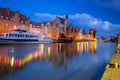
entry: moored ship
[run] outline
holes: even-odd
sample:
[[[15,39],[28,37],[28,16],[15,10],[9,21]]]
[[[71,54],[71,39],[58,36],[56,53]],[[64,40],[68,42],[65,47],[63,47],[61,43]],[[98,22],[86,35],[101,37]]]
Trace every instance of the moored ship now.
[[[36,34],[25,31],[27,30],[23,27],[21,27],[11,32],[2,34],[1,36],[0,34],[0,44],[23,44],[38,43],[51,43],[54,41],[52,39],[45,34]]]
[[[67,37],[62,33],[60,33],[59,36],[58,41],[56,42],[61,43],[72,43],[74,39],[71,37]]]

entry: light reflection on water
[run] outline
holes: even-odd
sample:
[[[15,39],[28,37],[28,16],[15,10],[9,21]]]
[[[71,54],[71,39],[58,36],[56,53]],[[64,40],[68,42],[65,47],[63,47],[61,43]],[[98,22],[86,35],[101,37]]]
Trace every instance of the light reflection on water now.
[[[102,74],[106,64],[107,64],[110,58],[116,47],[114,43],[107,43],[87,42],[76,42],[74,43],[62,43],[44,44],[24,45],[0,45],[0,79],[9,80],[34,80],[32,79],[39,80],[99,80]]]

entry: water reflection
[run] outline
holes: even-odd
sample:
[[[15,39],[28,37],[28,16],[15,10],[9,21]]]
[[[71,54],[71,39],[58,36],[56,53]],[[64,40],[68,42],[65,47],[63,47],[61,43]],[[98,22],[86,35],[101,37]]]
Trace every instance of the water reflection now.
[[[95,42],[78,42],[74,43],[61,43],[57,44],[59,43],[51,44],[45,44],[29,45],[1,45],[0,48],[0,77],[3,77],[8,74],[15,74],[15,72],[16,72],[23,69],[27,64],[33,61],[38,60],[44,62],[52,62],[54,66],[54,67],[58,68],[56,67],[64,66],[65,69],[67,69],[67,67],[68,59],[72,59],[73,56],[78,56],[82,54],[85,54],[87,52],[92,52],[90,53],[94,54],[96,53],[97,43]]]

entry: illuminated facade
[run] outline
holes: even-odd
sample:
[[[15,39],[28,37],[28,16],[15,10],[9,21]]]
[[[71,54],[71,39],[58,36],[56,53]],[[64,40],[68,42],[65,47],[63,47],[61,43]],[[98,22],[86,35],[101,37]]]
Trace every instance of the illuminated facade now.
[[[30,23],[30,18],[25,16],[26,15],[20,14],[17,10],[16,12],[12,11],[8,8],[0,8],[0,34],[10,32],[12,30],[16,29],[17,27],[24,26],[28,32],[29,30],[29,28],[28,27]]]
[[[96,29],[92,28],[94,29],[90,29],[90,32],[89,32],[91,40],[94,40],[96,36]]]
[[[62,18],[58,16],[56,16],[55,20],[52,22],[34,22],[30,21],[30,18],[25,16],[26,15],[20,14],[17,10],[16,12],[12,11],[8,8],[0,8],[0,34],[9,32],[13,30],[17,29],[17,28],[22,26],[26,28],[27,31],[38,34],[46,34],[51,37],[53,38],[51,39],[58,39],[59,35],[59,33],[63,33],[66,37],[73,38],[75,40],[94,40],[95,38],[96,29],[90,29],[90,35],[89,35],[84,31],[86,30],[80,30],[77,26],[75,29],[72,25],[68,24],[68,22],[69,18],[67,14],[65,17],[66,18]]]
[[[66,29],[68,26],[68,15],[66,15],[65,18],[62,18],[57,16],[54,21],[55,24],[58,28],[59,29],[59,33],[62,33],[66,35]]]

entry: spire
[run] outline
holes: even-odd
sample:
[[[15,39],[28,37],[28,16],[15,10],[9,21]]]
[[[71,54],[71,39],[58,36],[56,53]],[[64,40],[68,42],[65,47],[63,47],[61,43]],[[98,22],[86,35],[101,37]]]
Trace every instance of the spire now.
[[[69,18],[67,13],[65,17],[67,20]]]

